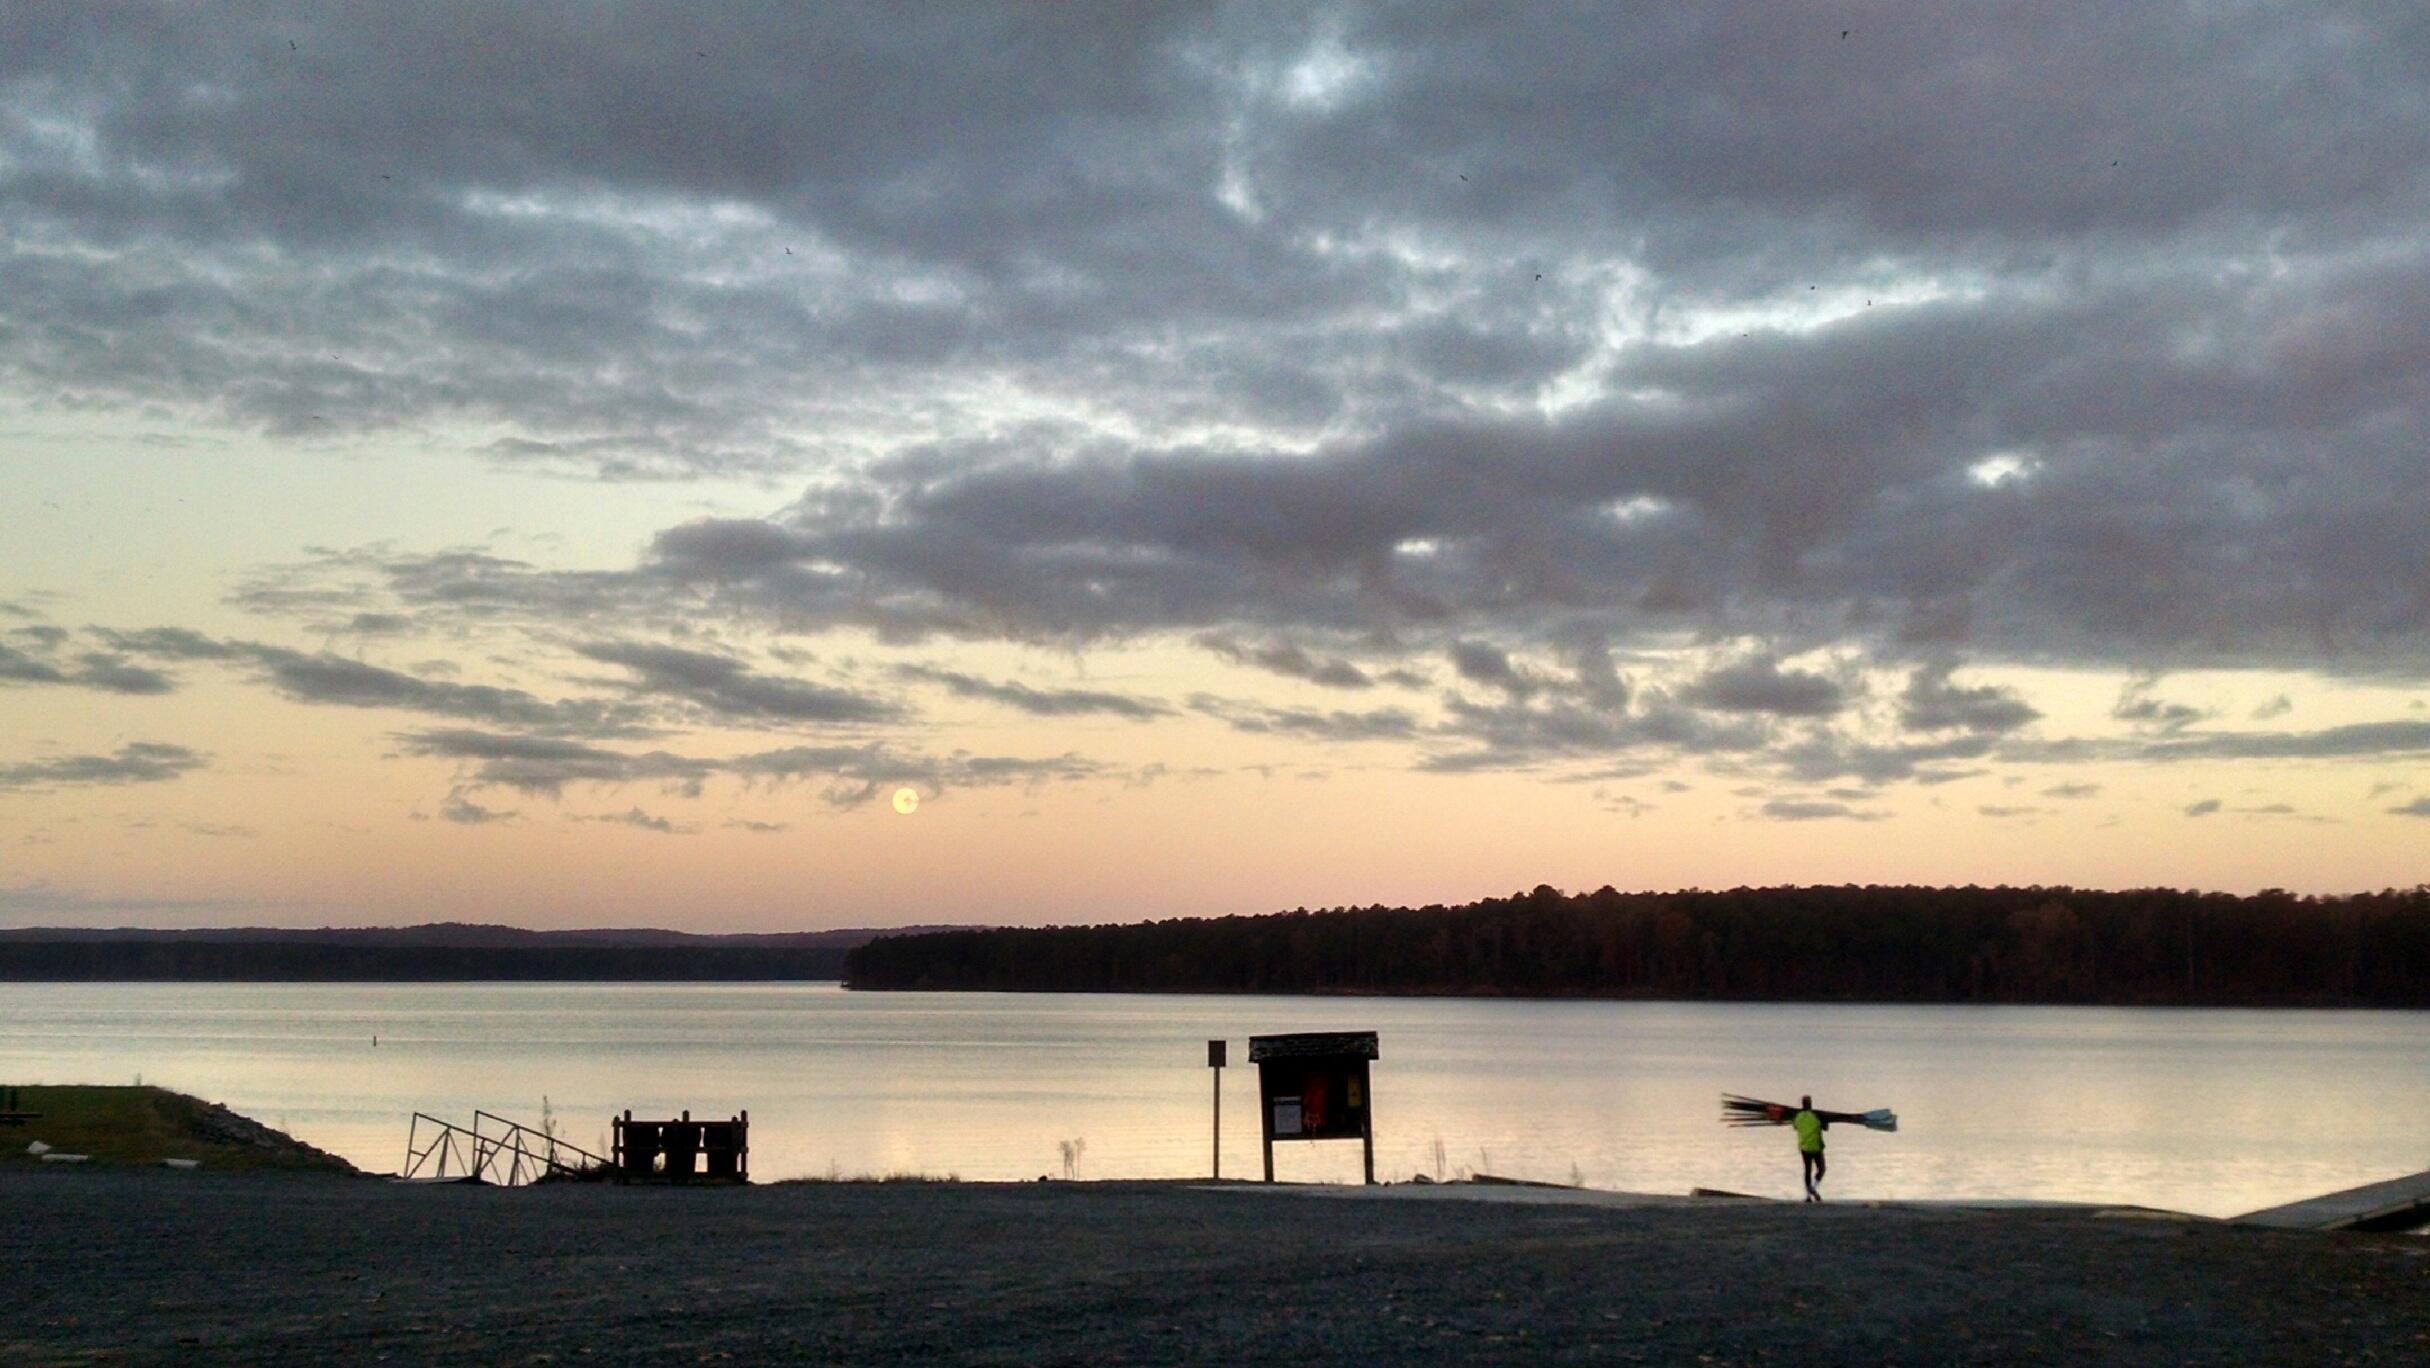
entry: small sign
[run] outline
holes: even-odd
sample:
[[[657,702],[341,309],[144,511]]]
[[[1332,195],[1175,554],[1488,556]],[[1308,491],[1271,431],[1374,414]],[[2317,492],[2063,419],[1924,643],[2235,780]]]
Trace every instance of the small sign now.
[[[1218,1039],[1207,1041],[1207,1058],[1209,1067],[1219,1069],[1227,1067],[1228,1041]]]

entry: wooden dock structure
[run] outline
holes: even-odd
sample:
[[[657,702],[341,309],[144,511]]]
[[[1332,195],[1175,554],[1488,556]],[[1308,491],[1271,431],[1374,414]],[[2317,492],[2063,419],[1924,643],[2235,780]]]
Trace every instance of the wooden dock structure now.
[[[2404,1177],[2355,1187],[2231,1218],[2233,1223],[2287,1229],[2372,1231],[2403,1231],[2430,1225],[2430,1170]]]

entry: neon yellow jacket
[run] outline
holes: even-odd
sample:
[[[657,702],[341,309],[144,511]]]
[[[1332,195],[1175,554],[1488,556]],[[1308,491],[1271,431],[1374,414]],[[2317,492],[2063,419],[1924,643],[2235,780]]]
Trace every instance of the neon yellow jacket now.
[[[1820,1153],[1824,1148],[1823,1133],[1824,1123],[1814,1111],[1809,1109],[1797,1112],[1790,1120],[1797,1137],[1798,1149],[1806,1153]]]

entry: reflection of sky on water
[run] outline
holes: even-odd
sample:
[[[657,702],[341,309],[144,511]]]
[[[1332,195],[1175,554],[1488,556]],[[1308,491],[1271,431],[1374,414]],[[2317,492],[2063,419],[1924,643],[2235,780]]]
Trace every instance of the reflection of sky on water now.
[[[1900,1133],[1833,1133],[1833,1196],[1996,1196],[2116,1200],[2223,1215],[2430,1166],[2429,1013],[2380,1013],[1608,1003],[1422,999],[863,994],[803,985],[19,985],[0,1000],[0,1078],[30,1082],[157,1082],[223,1102],[377,1170],[397,1167],[414,1110],[467,1120],[476,1106],[533,1122],[544,1094],[576,1143],[602,1142],[612,1112],[753,1113],[753,1170],[762,1177],[911,1170],[999,1180],[1061,1172],[1058,1141],[1084,1138],[1083,1177],[1189,1176],[1208,1160],[1206,1038],[1236,1041],[1225,1097],[1225,1172],[1248,1177],[1258,1169],[1254,1078],[1242,1060],[1249,1034],[1308,1029],[1378,1029],[1384,1058],[1375,1066],[1379,1177],[1434,1171],[1439,1140],[1448,1177],[1467,1170],[1674,1193],[1697,1185],[1788,1195],[1797,1174],[1786,1132],[1724,1130],[1716,1120],[1723,1090],[1786,1099],[1810,1090],[1825,1107],[1898,1109]],[[1359,1170],[1355,1144],[1284,1146],[1280,1177],[1352,1181]]]

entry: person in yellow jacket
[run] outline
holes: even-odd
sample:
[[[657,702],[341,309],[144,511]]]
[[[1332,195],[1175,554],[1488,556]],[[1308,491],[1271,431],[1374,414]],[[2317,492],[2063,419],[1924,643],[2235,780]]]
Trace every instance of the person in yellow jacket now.
[[[1824,1177],[1825,1165],[1823,1132],[1829,1124],[1813,1109],[1810,1095],[1801,1097],[1800,1108],[1789,1120],[1795,1134],[1800,1155],[1806,1202],[1821,1202],[1817,1185]]]

